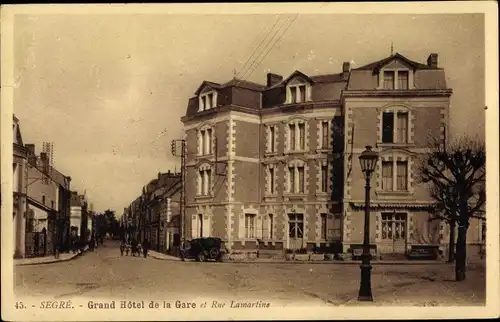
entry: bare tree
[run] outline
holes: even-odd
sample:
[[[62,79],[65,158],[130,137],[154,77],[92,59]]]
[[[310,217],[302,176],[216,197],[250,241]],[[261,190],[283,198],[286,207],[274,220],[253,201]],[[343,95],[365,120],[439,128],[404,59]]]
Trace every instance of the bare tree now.
[[[486,175],[485,164],[486,159],[484,142],[478,139],[464,136],[452,141],[447,147],[440,139],[431,138],[429,144],[429,151],[418,165],[419,177],[421,182],[430,184],[430,192],[435,201],[435,207],[431,218],[445,220],[450,226],[450,249],[449,260],[453,261],[453,252],[456,246],[455,272],[457,281],[466,280],[466,238],[470,218],[485,218],[484,206],[486,198],[485,189],[485,179]],[[458,224],[458,236],[456,245],[454,245],[455,238],[454,233]]]

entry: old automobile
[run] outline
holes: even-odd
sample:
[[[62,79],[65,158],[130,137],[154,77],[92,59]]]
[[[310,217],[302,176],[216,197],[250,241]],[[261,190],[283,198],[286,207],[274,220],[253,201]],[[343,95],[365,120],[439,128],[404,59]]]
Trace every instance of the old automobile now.
[[[181,258],[184,262],[185,259],[195,259],[196,261],[203,262],[209,260],[222,261],[224,255],[227,251],[224,246],[222,241],[220,238],[210,237],[205,238],[198,238],[191,240],[188,244],[186,248],[181,251]]]

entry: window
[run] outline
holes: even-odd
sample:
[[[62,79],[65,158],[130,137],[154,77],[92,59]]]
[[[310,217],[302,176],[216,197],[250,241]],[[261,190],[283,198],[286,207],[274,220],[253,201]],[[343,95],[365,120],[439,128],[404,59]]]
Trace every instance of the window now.
[[[383,89],[392,90],[394,89],[394,78],[395,80],[394,73],[395,75],[394,71],[384,71],[383,74]]]
[[[382,228],[382,240],[392,240],[394,241],[399,240],[405,240],[406,236],[406,214],[390,213],[382,213],[381,216],[382,216],[381,220]]]
[[[327,165],[323,165],[322,167],[321,165],[321,192],[328,192],[328,167]]]
[[[245,214],[245,234],[246,238],[251,239],[255,238],[255,227],[256,215],[254,214]]]
[[[298,102],[305,102],[306,100],[306,87],[305,85],[301,85],[300,87],[299,85],[299,93],[300,101]]]
[[[382,143],[408,143],[408,134],[409,112],[396,112],[398,113],[390,112],[384,112],[382,118]]]
[[[321,240],[326,240],[327,238],[327,230],[328,232],[327,225],[327,214],[323,213],[321,215]]]
[[[305,125],[306,124],[302,123],[298,125],[299,131],[299,149],[301,150],[305,150]]]
[[[290,96],[288,100],[291,104],[302,103],[307,101],[308,99],[308,86],[304,84],[302,85],[297,85],[289,86],[289,90],[288,95]]]
[[[273,167],[269,167],[268,170],[268,193],[273,194],[275,193],[275,188],[274,184],[275,176],[275,170]]]
[[[288,124],[288,133],[286,134],[288,138],[288,144],[287,151],[306,151],[306,135],[307,129],[305,121],[293,121],[293,123]]]
[[[294,104],[292,103],[297,103],[297,87],[290,87],[291,97],[291,103]]]
[[[291,124],[289,125],[290,141],[290,150],[292,150],[292,151],[296,149],[296,129],[295,131],[296,127],[295,124]]]
[[[341,236],[341,231],[342,227],[341,222],[341,215],[339,214],[335,214],[334,217],[334,226],[332,230],[331,231],[331,236],[340,238]]]
[[[206,106],[207,108],[205,109],[209,109],[212,108],[213,96],[213,95],[214,94],[210,93],[208,94],[207,95],[207,106]]]
[[[393,162],[391,161],[383,161],[382,164],[382,190],[385,191],[392,191],[393,189]]]
[[[199,98],[199,107],[198,111],[203,111],[211,109],[217,106],[217,93],[215,92],[208,92],[210,93],[205,93],[200,95]]]
[[[408,71],[398,71],[397,75],[398,83],[398,89],[401,90],[407,90],[409,86],[408,85],[409,74]]]
[[[199,170],[199,185],[198,189],[199,195],[207,196],[211,194],[211,190],[212,180],[211,176],[212,174],[211,169],[203,169]]]
[[[267,152],[273,153],[276,152],[276,145],[275,147],[276,139],[276,130],[275,126],[268,126],[268,145]]]
[[[383,117],[382,142],[385,143],[393,143],[394,122],[394,113],[390,112],[385,112],[383,113]]]
[[[330,135],[329,126],[329,122],[327,121],[322,121],[321,128],[322,129],[321,132],[322,137],[321,138],[321,148],[324,149],[328,149],[329,147]]]
[[[396,135],[396,142],[399,143],[407,143],[408,129],[408,113],[397,112]]]
[[[289,167],[289,192],[293,192],[292,193],[296,191],[295,176],[295,167]]]
[[[292,239],[297,239],[297,238],[301,239],[303,238],[303,234],[304,222],[303,214],[296,213],[293,213],[289,214],[289,237]]]
[[[398,161],[396,164],[397,175],[396,186],[396,190],[402,191],[406,191],[408,186],[407,183],[407,175],[408,165],[407,161]]]
[[[46,196],[44,195],[42,195],[42,204],[45,205],[46,201]]]
[[[197,216],[198,222],[198,237],[203,237],[203,216],[202,214],[198,214],[198,218]]]
[[[297,165],[292,165],[288,167],[288,192],[291,193],[301,193],[301,194],[305,193],[306,182],[305,177],[305,167],[302,163]]]
[[[305,175],[304,167],[303,166],[299,166],[298,168],[297,166],[298,177],[299,181],[298,186],[298,192],[303,193],[304,193],[305,181],[304,175]]]
[[[199,154],[202,155],[209,155],[213,153],[212,144],[212,134],[213,132],[211,128],[210,128],[203,130],[199,131]]]
[[[55,209],[55,202],[53,201],[51,201],[51,208],[54,209]]]

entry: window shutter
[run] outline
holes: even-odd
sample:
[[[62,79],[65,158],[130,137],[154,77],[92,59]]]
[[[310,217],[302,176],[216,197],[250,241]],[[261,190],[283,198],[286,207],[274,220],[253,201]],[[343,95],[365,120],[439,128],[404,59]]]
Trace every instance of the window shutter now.
[[[243,213],[239,218],[239,238],[241,239],[245,237],[245,216]]]
[[[270,237],[269,230],[269,216],[267,215],[265,215],[262,220],[262,238],[267,239],[271,238]]]
[[[209,215],[204,215],[203,218],[203,236],[206,237],[210,237],[211,235],[211,219]]]
[[[197,235],[198,227],[198,223],[197,216],[195,215],[192,216],[191,225],[191,239],[198,237]]]
[[[256,217],[256,238],[261,239],[263,238],[263,221],[262,216],[258,215]]]
[[[334,225],[333,221],[334,221],[333,215],[329,214],[327,216],[326,225],[327,239],[330,239],[334,237]]]

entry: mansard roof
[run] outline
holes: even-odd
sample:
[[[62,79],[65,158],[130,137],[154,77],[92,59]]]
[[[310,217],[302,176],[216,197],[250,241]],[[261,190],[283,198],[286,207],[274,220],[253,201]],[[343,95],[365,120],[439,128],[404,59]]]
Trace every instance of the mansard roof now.
[[[427,65],[423,64],[413,61],[398,53],[397,53],[385,58],[354,69],[355,70],[370,70],[377,71],[384,66],[390,62],[394,60],[399,60],[408,65],[414,69],[430,69],[432,68]]]

